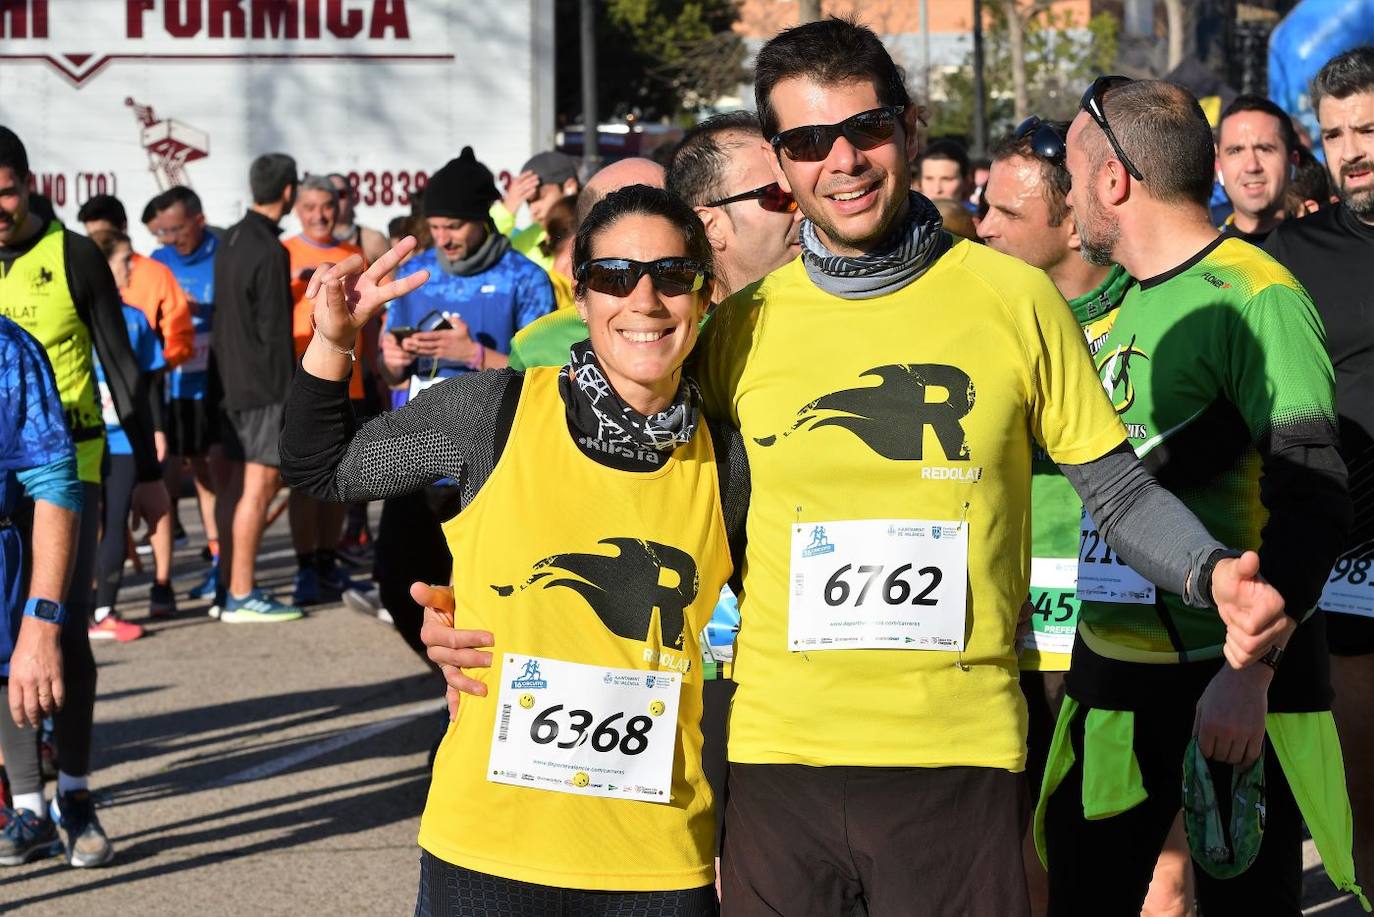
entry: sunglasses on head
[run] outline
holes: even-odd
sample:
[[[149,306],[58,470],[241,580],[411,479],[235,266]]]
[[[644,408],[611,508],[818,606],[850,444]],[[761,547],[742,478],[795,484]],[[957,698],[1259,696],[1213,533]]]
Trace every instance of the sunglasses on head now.
[[[702,289],[709,274],[701,263],[687,258],[670,257],[648,262],[616,258],[598,258],[586,262],[577,269],[577,279],[587,287],[597,292],[619,298],[627,296],[636,288],[643,276],[648,274],[655,289],[664,295],[677,296],[693,293]]]
[[[772,138],[771,145],[778,154],[785,152],[790,160],[800,162],[815,162],[823,160],[828,156],[836,139],[842,135],[857,149],[867,151],[888,142],[893,139],[904,106],[897,105],[877,108],[856,114],[836,124],[811,125],[794,128],[780,132]]]
[[[1142,174],[1131,161],[1124,151],[1108,122],[1103,101],[1105,94],[1111,90],[1133,81],[1128,77],[1117,75],[1104,75],[1095,79],[1083,96],[1079,106],[1086,111],[1104,133],[1118,159],[1130,175],[1138,181],[1144,181]]]
[[[796,211],[797,204],[792,194],[784,190],[777,181],[767,185],[726,198],[710,202],[705,205],[712,207],[749,200],[756,200],[761,208],[766,211],[778,213],[792,213]]]
[[[1056,166],[1063,166],[1066,156],[1065,139],[1052,125],[1033,115],[1023,121],[1014,131],[1014,138],[1018,141],[1030,137],[1030,150],[1035,156]]]

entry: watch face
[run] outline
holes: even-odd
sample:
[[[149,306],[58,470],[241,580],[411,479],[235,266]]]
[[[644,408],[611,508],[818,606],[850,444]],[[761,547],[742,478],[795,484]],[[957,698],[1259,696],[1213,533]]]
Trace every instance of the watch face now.
[[[34,616],[47,621],[53,621],[57,620],[60,610],[59,605],[51,600],[40,599],[36,601],[34,609]]]

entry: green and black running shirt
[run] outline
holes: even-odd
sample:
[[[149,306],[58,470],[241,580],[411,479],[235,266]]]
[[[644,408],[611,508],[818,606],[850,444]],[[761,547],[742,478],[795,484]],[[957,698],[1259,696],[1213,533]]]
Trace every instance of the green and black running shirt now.
[[[1078,617],[1075,583],[1082,504],[1075,490],[1056,463],[1037,445],[1033,450],[1032,475],[1032,563],[1029,598],[1034,608],[1031,633],[1025,638],[1020,663],[1022,670],[1067,671]],[[1134,281],[1123,268],[1114,265],[1099,286],[1067,303],[1083,329],[1089,352],[1095,356],[1105,341],[1115,314]]]
[[[1308,612],[1314,605],[1349,518],[1343,471],[1338,458],[1333,375],[1320,318],[1309,296],[1287,270],[1255,246],[1223,236],[1180,267],[1131,288],[1093,360],[1139,457],[1161,484],[1181,499],[1217,539],[1234,548],[1259,550],[1263,575],[1282,593],[1291,611]],[[1180,596],[1160,591],[1151,605],[1083,601],[1073,668],[1079,670],[1080,656],[1096,656],[1074,680],[1105,707],[1115,700],[1107,686],[1083,684],[1107,660],[1156,666],[1218,659],[1225,641],[1225,627],[1215,610],[1187,607]]]

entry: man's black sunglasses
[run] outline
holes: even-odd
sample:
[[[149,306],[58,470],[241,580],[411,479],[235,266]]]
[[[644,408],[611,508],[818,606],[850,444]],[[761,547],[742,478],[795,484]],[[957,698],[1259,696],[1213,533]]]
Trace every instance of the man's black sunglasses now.
[[[648,262],[616,258],[601,258],[588,261],[578,267],[576,273],[578,281],[594,291],[619,298],[627,296],[633,291],[644,276],[648,274],[655,289],[664,295],[678,296],[701,291],[709,274],[703,265],[692,259],[677,257],[667,257]]]
[[[828,156],[836,139],[842,135],[857,149],[867,151],[892,140],[904,106],[898,105],[877,108],[856,114],[836,124],[807,125],[780,132],[771,139],[771,145],[778,154],[785,152],[791,160],[799,162],[815,162],[823,160]]]
[[[706,205],[711,207],[750,200],[757,200],[760,207],[766,211],[781,213],[794,213],[798,206],[792,194],[784,190],[777,181],[767,185],[715,201],[710,202]]]
[[[1029,137],[1030,150],[1035,156],[1056,166],[1061,166],[1065,163],[1066,153],[1065,137],[1051,124],[1044,121],[1037,116],[1033,115],[1023,121],[1014,131],[1014,138],[1019,141]]]
[[[1118,159],[1130,175],[1139,181],[1144,181],[1143,175],[1131,161],[1124,151],[1108,122],[1103,103],[1103,98],[1107,92],[1127,83],[1134,82],[1130,78],[1118,75],[1106,75],[1096,78],[1083,96],[1079,106],[1090,115],[1108,139]]]

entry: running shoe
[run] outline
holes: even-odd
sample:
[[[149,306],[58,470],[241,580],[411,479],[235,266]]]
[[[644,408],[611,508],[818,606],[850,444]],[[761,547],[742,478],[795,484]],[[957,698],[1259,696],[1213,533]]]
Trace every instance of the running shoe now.
[[[354,567],[363,567],[372,563],[374,554],[371,535],[366,529],[362,529],[355,533],[345,534],[336,547],[336,553],[341,560]]]
[[[95,813],[95,807],[89,791],[82,789],[61,794],[60,800],[54,797],[50,806],[50,818],[61,827],[66,836],[66,853],[69,865],[79,868],[97,867],[109,863],[114,855],[114,850]]]
[[[130,642],[138,639],[143,636],[145,630],[142,626],[122,620],[115,612],[111,611],[98,623],[92,623],[89,627],[89,639],[94,640],[114,640],[118,642]]]
[[[35,860],[58,854],[63,848],[54,823],[28,810],[5,809],[0,815],[0,819],[4,824],[0,831],[0,866],[19,866]]]
[[[290,621],[303,617],[303,613],[299,608],[279,602],[271,594],[260,588],[255,588],[246,597],[229,596],[219,615],[221,621],[228,623],[270,623]]]
[[[214,619],[219,619],[227,602],[227,591],[224,587],[220,586],[215,590],[213,599],[207,611],[207,615]]]
[[[391,616],[374,591],[355,587],[342,592],[342,601],[349,608],[368,617],[374,617],[386,623],[393,623]]]
[[[293,594],[293,604],[299,607],[320,603],[320,585],[318,573],[312,568],[298,569],[295,576]]]
[[[188,592],[188,597],[192,599],[202,599],[214,596],[219,587],[218,564],[214,563],[207,571],[202,581]]]
[[[149,603],[149,617],[160,619],[170,618],[174,616],[177,610],[175,594],[169,584],[154,583],[150,590]]]
[[[336,601],[347,591],[367,591],[371,588],[370,584],[362,584],[356,583],[341,569],[336,565],[324,570],[316,570],[321,594]]]

